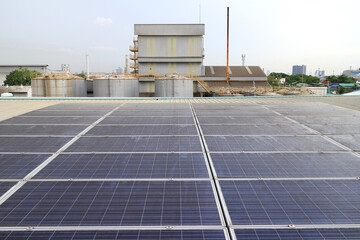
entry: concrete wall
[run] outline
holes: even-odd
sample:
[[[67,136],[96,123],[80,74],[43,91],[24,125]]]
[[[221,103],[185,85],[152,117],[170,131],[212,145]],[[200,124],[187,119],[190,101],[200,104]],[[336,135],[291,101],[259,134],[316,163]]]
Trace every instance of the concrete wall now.
[[[179,73],[186,74],[198,75],[202,75],[203,68],[202,63],[139,63],[139,74],[142,75],[155,75],[156,73],[163,74]]]
[[[15,70],[21,70],[22,68],[26,68],[30,70],[35,70],[42,73],[46,71],[47,67],[43,66],[37,66],[16,65],[12,66],[0,66],[0,86],[4,84],[3,83],[6,79],[6,75],[7,75],[11,72]]]
[[[147,57],[169,57],[174,59],[179,58],[187,57],[192,58],[197,57],[201,59],[203,54],[203,36],[139,36],[138,41],[139,53],[138,51],[139,62],[141,62],[140,58]],[[154,58],[154,62],[157,60]]]
[[[134,27],[134,34],[137,35],[204,35],[205,33],[205,25],[203,24],[135,24]]]

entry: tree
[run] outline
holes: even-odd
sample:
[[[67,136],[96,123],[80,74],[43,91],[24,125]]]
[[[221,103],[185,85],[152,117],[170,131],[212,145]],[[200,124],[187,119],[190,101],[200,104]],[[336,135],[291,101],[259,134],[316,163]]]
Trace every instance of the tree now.
[[[75,76],[82,77],[80,78],[86,79],[86,75],[83,73],[78,73],[80,74],[75,74]]]
[[[329,76],[325,79],[333,84],[344,83],[353,83],[355,84],[357,80],[355,78],[346,76],[347,75],[341,75],[339,76]]]
[[[280,84],[280,79],[279,79],[272,75],[270,75],[267,77],[268,83],[272,86],[279,86]]]
[[[284,73],[279,73],[273,72],[268,76],[273,76],[277,79],[285,78],[289,76],[290,75],[288,75]]]
[[[41,73],[36,71],[35,70],[31,71],[25,68],[24,68],[20,70],[15,70],[6,75],[6,79],[3,84],[4,85],[14,86],[27,85],[31,85],[31,79],[37,77],[41,75]]]
[[[315,84],[320,82],[320,79],[317,77],[312,76],[308,75],[296,74],[298,75],[293,75],[286,77],[286,82],[291,85],[295,85],[301,83],[311,84]]]

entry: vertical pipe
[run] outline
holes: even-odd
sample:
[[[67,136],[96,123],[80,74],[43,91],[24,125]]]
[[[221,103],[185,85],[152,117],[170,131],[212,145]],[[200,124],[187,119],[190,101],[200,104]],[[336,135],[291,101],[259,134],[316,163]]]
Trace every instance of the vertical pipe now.
[[[89,79],[89,56],[87,53],[86,58],[86,79]]]
[[[129,73],[128,66],[129,68],[128,63],[128,55],[125,55],[125,73],[128,74]]]
[[[227,85],[229,82],[229,7],[227,7],[227,70],[226,68],[227,76]]]

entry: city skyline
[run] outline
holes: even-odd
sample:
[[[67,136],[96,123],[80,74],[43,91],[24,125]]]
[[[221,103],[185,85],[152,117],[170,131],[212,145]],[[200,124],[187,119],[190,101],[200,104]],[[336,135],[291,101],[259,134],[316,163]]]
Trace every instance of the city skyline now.
[[[318,0],[314,1],[304,0],[300,5],[295,1],[275,0],[270,3],[266,1],[228,1],[224,2],[196,0],[192,1],[170,2],[161,0],[155,1],[139,1],[135,4],[127,2],[111,1],[49,1],[37,0],[29,1],[19,0],[13,1],[5,0],[0,3],[0,27],[2,34],[0,41],[0,64],[49,64],[51,69],[59,69],[62,64],[69,64],[72,72],[81,72],[85,67],[85,55],[89,53],[91,72],[109,72],[125,65],[125,54],[129,54],[128,48],[134,36],[134,24],[143,23],[199,23],[199,8],[201,4],[201,23],[205,24],[204,46],[205,50],[204,65],[226,65],[226,7],[230,6],[230,65],[242,65],[241,54],[246,54],[246,65],[258,65],[266,71],[290,73],[293,65],[306,65],[310,73],[320,68],[329,74],[340,74],[345,69],[360,67],[360,48],[358,44],[360,33],[354,30],[359,2],[354,0],[345,0],[341,2]]]

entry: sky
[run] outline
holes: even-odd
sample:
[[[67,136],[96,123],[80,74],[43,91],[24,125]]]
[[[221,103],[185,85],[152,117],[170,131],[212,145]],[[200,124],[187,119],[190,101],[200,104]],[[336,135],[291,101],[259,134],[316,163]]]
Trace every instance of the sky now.
[[[246,65],[258,65],[266,71],[291,73],[293,65],[307,65],[307,73],[314,73],[318,69],[325,70],[327,75],[339,74],[346,69],[360,67],[360,33],[359,28],[360,0],[184,0],[179,1],[163,0],[60,0],[0,0],[0,64],[48,64],[51,70],[59,70],[62,64],[69,64],[72,72],[80,72],[86,68],[85,54],[90,54],[90,72],[110,72],[125,65],[125,57],[134,36],[134,24],[205,23],[204,47],[205,51],[205,65],[226,65],[226,7],[230,7],[230,65],[242,65],[241,54],[246,54]]]

